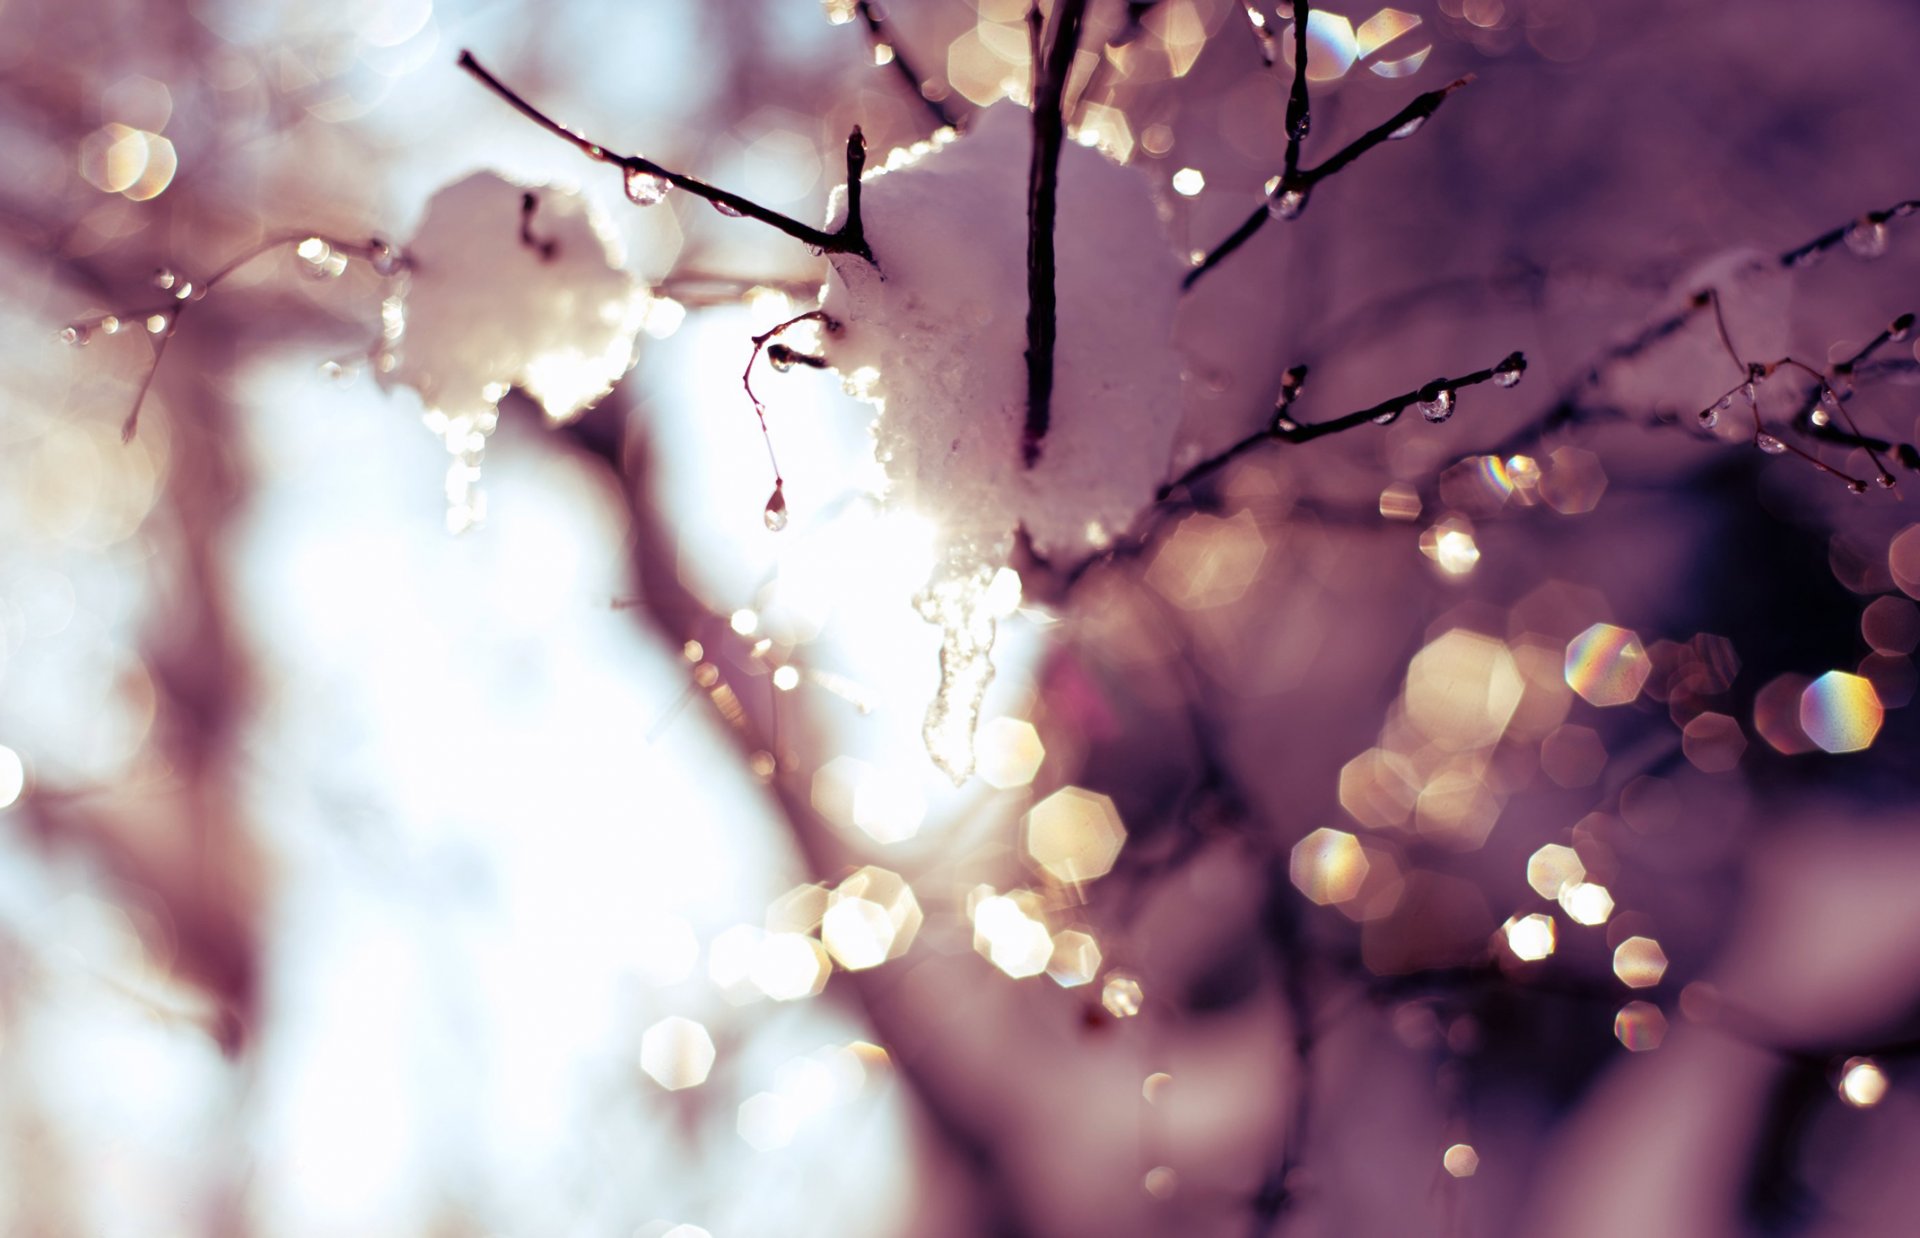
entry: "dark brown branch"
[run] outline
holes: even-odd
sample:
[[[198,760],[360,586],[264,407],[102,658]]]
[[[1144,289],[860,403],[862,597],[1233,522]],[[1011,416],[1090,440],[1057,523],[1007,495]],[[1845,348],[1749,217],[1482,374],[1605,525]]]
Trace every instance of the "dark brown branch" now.
[[[1779,262],[1785,267],[1796,268],[1808,265],[1829,251],[1845,244],[1850,233],[1859,227],[1881,228],[1888,222],[1905,218],[1920,211],[1920,199],[1909,199],[1882,210],[1871,211],[1857,219],[1823,233],[1809,241],[1780,255]]]
[[[1285,150],[1283,182],[1298,178],[1301,146],[1310,129],[1310,93],[1307,73],[1310,0],[1297,0],[1294,11],[1294,39],[1295,61],[1285,119],[1287,142]]]
[[[618,154],[555,121],[485,69],[469,51],[462,50],[456,63],[525,117],[570,144],[595,161],[606,163],[621,169],[630,187],[639,178],[651,177],[706,200],[726,214],[750,218],[767,225],[822,252],[853,254],[871,263],[875,260],[866,242],[859,211],[858,170],[864,165],[865,145],[860,130],[855,128],[848,139],[848,214],[841,227],[832,233],[813,227],[743,197],[666,168],[640,156]]]
[[[1345,169],[1369,151],[1385,142],[1410,136],[1434,114],[1449,95],[1475,80],[1471,73],[1436,90],[1423,93],[1384,122],[1374,127],[1320,164],[1310,169],[1290,168],[1272,181],[1265,201],[1237,228],[1183,277],[1182,288],[1188,290],[1259,231],[1271,216],[1292,221],[1304,212],[1315,186]],[[1305,96],[1304,71],[1297,74],[1297,94]],[[1289,158],[1298,159],[1297,142],[1289,135]],[[1289,126],[1291,130],[1295,104],[1289,100]],[[1301,104],[1302,123],[1307,123],[1306,104]]]
[[[1442,378],[1369,407],[1322,422],[1303,423],[1291,417],[1291,408],[1304,378],[1304,369],[1290,370],[1269,425],[1197,463],[1159,489],[1158,498],[1162,500],[1213,475],[1238,458],[1270,442],[1303,443],[1370,424],[1385,426],[1397,421],[1407,409],[1421,404],[1438,406],[1436,421],[1448,417],[1458,390],[1490,382],[1506,387],[1515,385],[1527,367],[1524,355],[1516,351],[1494,366],[1452,378]]]
[[[1029,212],[1027,350],[1028,398],[1022,445],[1023,461],[1030,469],[1038,460],[1043,440],[1049,429],[1057,323],[1055,228],[1057,213],[1058,167],[1064,134],[1063,96],[1078,44],[1086,0],[1062,0],[1054,12],[1053,38],[1036,70],[1033,118],[1034,135],[1029,174]]]
[[[954,128],[959,123],[942,101],[933,97],[927,92],[924,79],[919,75],[898,44],[889,37],[885,28],[887,17],[882,9],[868,0],[857,0],[856,11],[865,24],[877,63],[890,63],[935,120],[936,127]]]

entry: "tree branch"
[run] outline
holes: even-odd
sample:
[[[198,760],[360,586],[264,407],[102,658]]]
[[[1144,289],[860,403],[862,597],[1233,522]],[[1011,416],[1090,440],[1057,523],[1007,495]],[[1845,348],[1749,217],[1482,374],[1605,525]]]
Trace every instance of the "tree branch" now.
[[[1371,150],[1388,141],[1406,138],[1414,134],[1453,92],[1473,82],[1474,75],[1468,74],[1438,89],[1421,94],[1387,120],[1374,127],[1317,166],[1302,171],[1297,166],[1299,140],[1293,135],[1296,102],[1302,138],[1310,122],[1306,95],[1304,53],[1297,53],[1295,88],[1288,107],[1288,168],[1270,182],[1267,198],[1238,228],[1210,252],[1182,279],[1182,290],[1190,290],[1200,279],[1254,236],[1272,216],[1290,221],[1299,217],[1305,210],[1314,187],[1340,172]]]
[[[1055,10],[1053,36],[1043,61],[1037,64],[1033,117],[1034,135],[1029,174],[1029,210],[1027,351],[1028,399],[1022,446],[1023,463],[1030,468],[1038,461],[1042,442],[1049,429],[1057,323],[1055,228],[1057,213],[1058,167],[1064,132],[1063,96],[1078,43],[1086,0],[1063,0]],[[1037,6],[1030,11],[1030,23],[1039,15]]]
[[[1516,385],[1527,366],[1524,355],[1514,351],[1496,365],[1453,378],[1444,377],[1361,410],[1322,422],[1302,423],[1290,416],[1290,409],[1304,381],[1304,368],[1290,371],[1269,425],[1199,462],[1160,488],[1157,497],[1162,501],[1180,489],[1189,488],[1224,468],[1229,463],[1269,442],[1303,443],[1366,425],[1391,426],[1408,407],[1421,406],[1429,420],[1440,422],[1451,416],[1458,390],[1490,382],[1506,388]]]
[[[754,219],[825,253],[853,254],[873,264],[875,260],[865,240],[859,209],[859,172],[864,167],[865,143],[857,126],[848,138],[848,217],[834,233],[813,227],[743,197],[666,168],[640,156],[618,154],[590,140],[548,116],[482,66],[470,51],[462,50],[456,64],[534,123],[580,150],[590,158],[622,169],[630,197],[638,198],[634,186],[649,177],[706,200],[726,214]]]

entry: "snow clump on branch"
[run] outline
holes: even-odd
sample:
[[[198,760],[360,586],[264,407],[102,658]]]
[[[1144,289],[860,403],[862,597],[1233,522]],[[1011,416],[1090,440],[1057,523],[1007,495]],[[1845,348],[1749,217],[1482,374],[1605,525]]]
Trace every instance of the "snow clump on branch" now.
[[[861,215],[875,262],[836,253],[821,307],[838,328],[828,335],[828,358],[854,394],[878,408],[874,443],[894,502],[930,518],[941,532],[936,567],[916,605],[927,619],[944,627],[941,686],[925,722],[929,754],[957,781],[971,770],[972,735],[991,672],[993,622],[985,591],[1023,528],[1039,555],[1070,560],[1100,550],[1128,529],[1165,479],[1181,412],[1182,360],[1172,341],[1182,268],[1167,243],[1149,186],[1137,171],[1071,142],[1061,151],[1057,237],[1058,327],[1050,426],[1032,468],[1021,457],[1026,408],[1028,189],[1031,116],[1005,104],[977,116],[966,134],[889,160],[862,180]],[[844,190],[833,209],[844,214]]]
[[[516,386],[534,399],[554,425],[568,421],[602,398],[635,361],[637,338],[649,299],[645,288],[626,271],[620,241],[580,194],[550,186],[526,186],[482,170],[435,193],[414,237],[406,244],[403,283],[384,304],[382,339],[374,368],[384,384],[415,388],[426,407],[425,420],[453,455],[446,481],[449,528],[457,532],[480,522],[485,499],[477,487],[481,457],[501,399]]]

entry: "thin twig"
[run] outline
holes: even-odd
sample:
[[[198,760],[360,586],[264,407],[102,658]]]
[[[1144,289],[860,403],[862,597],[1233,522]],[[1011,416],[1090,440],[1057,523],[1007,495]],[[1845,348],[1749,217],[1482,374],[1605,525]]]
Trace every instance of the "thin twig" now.
[[[1524,355],[1514,351],[1496,365],[1453,378],[1443,377],[1374,405],[1325,421],[1303,424],[1292,417],[1290,410],[1304,378],[1303,370],[1290,371],[1269,425],[1190,467],[1160,488],[1158,498],[1162,500],[1207,478],[1235,460],[1271,441],[1298,444],[1371,424],[1385,426],[1397,421],[1405,410],[1419,404],[1436,405],[1439,409],[1436,421],[1450,415],[1456,392],[1461,389],[1490,382],[1512,387],[1527,367]]]
[[[1028,398],[1022,445],[1023,462],[1030,468],[1038,461],[1042,442],[1049,428],[1057,322],[1055,228],[1057,213],[1058,167],[1064,134],[1063,97],[1077,47],[1086,0],[1061,0],[1054,13],[1053,37],[1042,62],[1037,64],[1033,116],[1034,137],[1029,172],[1029,213],[1027,346]],[[1030,24],[1038,13],[1037,4],[1030,12]]]
[[[886,33],[887,16],[879,6],[867,0],[856,0],[856,11],[864,22],[877,63],[890,63],[933,117],[937,128],[956,128],[959,122],[943,103],[928,93],[924,79],[919,75],[899,45]]]
[[[831,333],[840,330],[840,323],[821,310],[815,309],[794,316],[752,337],[752,350],[742,376],[743,386],[756,414],[773,470],[776,496],[782,492],[784,482],[774,449],[765,413],[765,405],[755,394],[751,385],[752,367],[768,344],[789,329],[804,321],[818,321]],[[790,353],[795,359],[805,358],[806,354]]]
[[[1410,135],[1432,116],[1450,94],[1474,81],[1474,75],[1469,74],[1441,88],[1421,94],[1387,120],[1368,131],[1322,163],[1310,169],[1293,169],[1273,179],[1266,199],[1230,235],[1204,257],[1182,280],[1182,290],[1190,290],[1198,280],[1255,235],[1272,216],[1293,220],[1305,211],[1314,187],[1348,167],[1366,153],[1385,142]],[[1289,155],[1297,159],[1296,143],[1289,137]],[[1304,70],[1300,71],[1299,80],[1304,83]],[[1294,110],[1290,99],[1289,117]]]
[[[406,267],[406,258],[377,237],[363,244],[335,240],[314,232],[302,232],[271,238],[234,257],[199,284],[183,276],[170,278],[173,295],[164,303],[79,319],[68,324],[60,333],[68,342],[84,345],[98,328],[114,335],[124,327],[144,333],[151,343],[150,361],[122,427],[122,442],[130,442],[136,435],[144,403],[150,393],[168,345],[188,307],[202,299],[245,266],[276,249],[317,241],[326,246],[330,255],[336,253],[367,260],[382,277],[394,275]],[[150,326],[156,318],[163,322],[157,331]]]
[[[1779,260],[1781,265],[1790,268],[1797,268],[1813,262],[1826,252],[1845,244],[1848,235],[1853,229],[1864,225],[1870,228],[1884,226],[1887,222],[1906,218],[1920,211],[1920,199],[1910,199],[1881,210],[1871,211],[1857,219],[1829,230],[1807,242],[1781,254]]]
[[[1301,147],[1310,129],[1310,92],[1307,74],[1308,58],[1308,38],[1310,19],[1310,0],[1297,0],[1294,13],[1294,39],[1295,61],[1285,119],[1287,142],[1285,150],[1283,182],[1291,182],[1298,178]]]
[[[639,178],[652,177],[710,202],[724,213],[751,218],[823,252],[853,254],[873,264],[874,258],[866,242],[859,209],[859,176],[865,162],[865,142],[857,126],[848,137],[848,214],[840,228],[832,232],[813,227],[743,197],[666,168],[640,156],[618,154],[555,121],[483,67],[470,52],[463,49],[456,63],[524,116],[593,159],[621,169],[630,187]]]

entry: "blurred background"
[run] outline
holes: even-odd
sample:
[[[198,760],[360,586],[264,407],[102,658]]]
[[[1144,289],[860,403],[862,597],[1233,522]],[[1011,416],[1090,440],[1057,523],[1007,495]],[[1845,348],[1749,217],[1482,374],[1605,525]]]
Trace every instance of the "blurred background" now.
[[[785,472],[789,527],[767,529],[765,453],[740,377],[757,333],[813,304],[826,265],[790,239],[687,198],[635,207],[612,172],[522,120],[454,66],[462,48],[587,135],[816,221],[857,122],[880,160],[935,124],[890,63],[903,57],[958,120],[1027,89],[1026,6],[1016,0],[894,0],[876,37],[850,3],[781,0],[0,3],[0,1034],[0,1232],[24,1235],[1564,1235],[1909,1234],[1920,1129],[1920,841],[1913,804],[1920,570],[1914,340],[1876,335],[1920,300],[1913,222],[1885,210],[1920,193],[1920,10],[1903,1],[1449,0],[1315,5],[1311,166],[1425,91],[1476,74],[1417,134],[1371,153],[1200,281],[1181,309],[1187,392],[1176,469],[1264,425],[1288,367],[1311,367],[1295,413],[1318,421],[1526,351],[1520,387],[1462,389],[1456,415],[1259,450],[1159,508],[1109,560],[1020,567],[995,584],[999,634],[975,777],[957,789],[928,760],[919,735],[941,642],[912,610],[938,531],[873,497],[870,415],[829,373],[755,371]],[[447,534],[444,448],[369,363],[388,277],[275,247],[205,287],[236,256],[310,235],[405,245],[434,190],[477,169],[576,188],[600,208],[650,298],[637,366],[597,408],[560,430],[514,393],[486,454],[486,523]],[[1095,3],[1072,92],[1076,138],[1140,169],[1177,253],[1205,252],[1254,209],[1283,158],[1287,60],[1269,69],[1241,3]],[[1857,495],[1809,461],[1871,480],[1867,452],[1816,437],[1838,415],[1880,442],[1899,485]],[[1755,362],[1777,369],[1707,426],[1699,416]],[[1689,294],[1719,287],[1737,363]],[[1816,371],[1846,404],[1809,422]],[[119,430],[151,376],[137,437]],[[1254,6],[1285,45],[1290,15]]]

